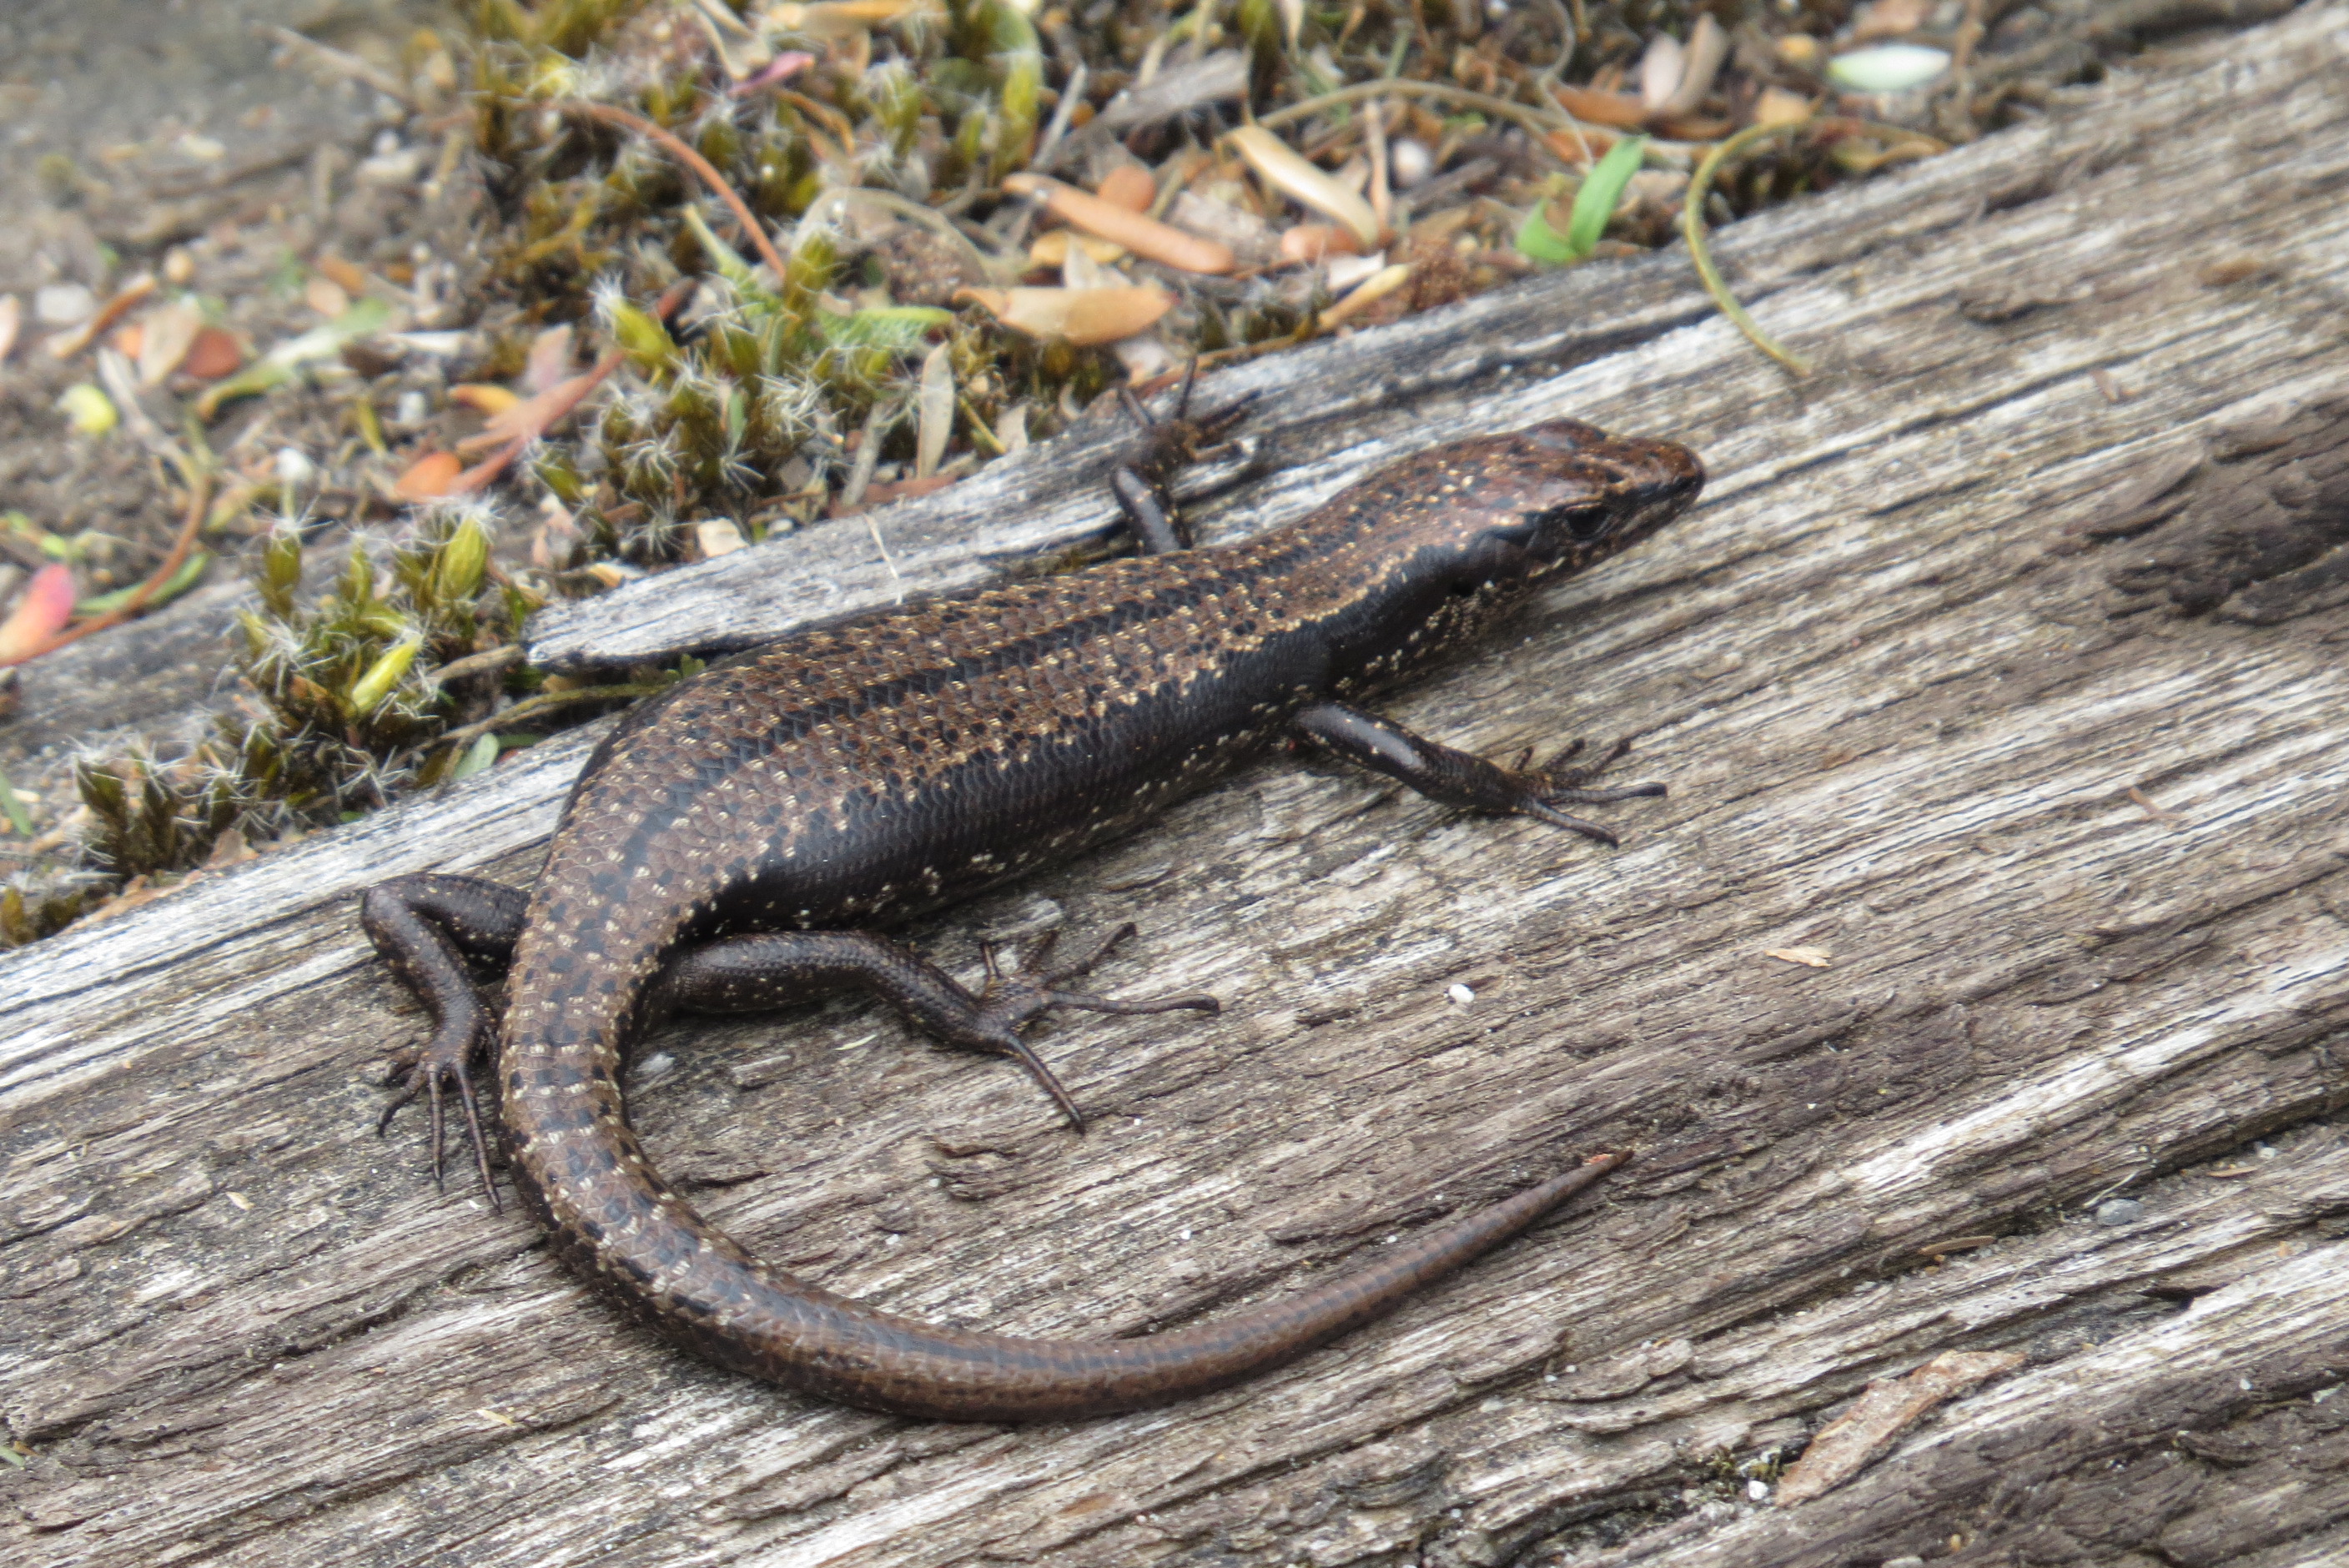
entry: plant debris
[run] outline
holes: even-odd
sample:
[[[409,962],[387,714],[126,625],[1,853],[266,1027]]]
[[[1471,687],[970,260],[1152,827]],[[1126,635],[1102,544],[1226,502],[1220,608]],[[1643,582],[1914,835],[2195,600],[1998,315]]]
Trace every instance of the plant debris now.
[[[241,851],[492,765],[502,753],[664,685],[676,670],[578,685],[523,668],[516,641],[532,609],[947,484],[1063,428],[1105,391],[1436,308],[1533,271],[1685,242],[1721,306],[1794,373],[1802,362],[1759,334],[1703,253],[1705,226],[1926,156],[2023,118],[2164,25],[2152,6],[2125,36],[2062,4],[1986,12],[1961,0],[1817,0],[1723,10],[1668,0],[1421,5],[1247,0],[1186,8],[1142,0],[480,0],[458,36],[419,30],[392,61],[279,34],[302,64],[379,96],[396,116],[365,157],[320,162],[318,204],[367,214],[283,250],[262,304],[206,292],[237,238],[230,230],[124,262],[125,276],[0,297],[0,360],[32,333],[58,440],[147,468],[158,521],[149,540],[9,513],[0,530],[0,658],[21,662],[190,590],[220,554],[241,556],[260,601],[243,619],[232,708],[196,738],[80,758],[67,790],[46,777],[8,798],[0,944],[30,941],[131,880],[150,895],[233,842]],[[83,200],[95,178],[64,161],[43,170],[60,203]]]

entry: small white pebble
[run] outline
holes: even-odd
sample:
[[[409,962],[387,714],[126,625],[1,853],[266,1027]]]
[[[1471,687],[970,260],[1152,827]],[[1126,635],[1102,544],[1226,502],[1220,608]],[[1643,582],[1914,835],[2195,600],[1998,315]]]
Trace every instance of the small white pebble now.
[[[1748,1480],[1746,1486],[1747,1494],[1750,1500],[1755,1502],[1766,1501],[1770,1495],[1770,1486],[1759,1478]]]
[[[1454,983],[1447,987],[1446,995],[1453,1003],[1459,1006],[1465,1006],[1473,1002],[1475,995],[1472,988],[1464,984]]]
[[[421,390],[411,389],[401,392],[395,403],[394,419],[398,425],[410,426],[423,423],[429,417],[429,405],[425,394]]]
[[[1393,139],[1390,146],[1390,165],[1392,182],[1397,188],[1408,189],[1423,181],[1433,170],[1433,156],[1425,144],[1413,138]]]
[[[34,294],[34,313],[36,320],[44,325],[61,326],[75,325],[86,319],[95,311],[97,302],[91,290],[79,283],[45,284]]]

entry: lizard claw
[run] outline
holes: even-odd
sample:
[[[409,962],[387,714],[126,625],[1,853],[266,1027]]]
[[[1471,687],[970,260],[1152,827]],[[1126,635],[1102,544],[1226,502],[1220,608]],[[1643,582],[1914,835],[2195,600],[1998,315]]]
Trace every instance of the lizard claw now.
[[[468,1036],[450,1047],[438,1036],[424,1047],[397,1057],[388,1085],[403,1090],[385,1109],[376,1129],[379,1137],[386,1135],[398,1110],[421,1097],[427,1100],[430,1166],[437,1187],[445,1193],[445,1092],[452,1088],[462,1113],[478,1177],[494,1212],[503,1210],[492,1180],[482,1125],[469,1066],[473,1043]]]
[[[1047,931],[1022,956],[1018,969],[1008,974],[999,966],[994,944],[981,944],[988,980],[978,998],[978,1031],[988,1047],[1017,1059],[1059,1106],[1076,1131],[1084,1131],[1085,1120],[1066,1088],[1019,1036],[1020,1026],[1057,1007],[1126,1016],[1154,1014],[1181,1009],[1217,1013],[1221,1004],[1212,996],[1197,995],[1125,1000],[1058,989],[1062,983],[1086,975],[1122,943],[1137,934],[1138,927],[1129,921],[1112,931],[1081,957],[1049,969],[1044,964],[1057,944],[1059,930]]]
[[[1609,829],[1557,810],[1560,805],[1606,804],[1630,799],[1665,797],[1668,788],[1661,782],[1599,789],[1586,787],[1631,749],[1630,739],[1620,739],[1595,761],[1568,767],[1568,763],[1583,750],[1585,742],[1578,738],[1565,746],[1546,763],[1531,768],[1532,748],[1522,753],[1511,772],[1525,789],[1516,808],[1523,813],[1613,848],[1619,841]]]

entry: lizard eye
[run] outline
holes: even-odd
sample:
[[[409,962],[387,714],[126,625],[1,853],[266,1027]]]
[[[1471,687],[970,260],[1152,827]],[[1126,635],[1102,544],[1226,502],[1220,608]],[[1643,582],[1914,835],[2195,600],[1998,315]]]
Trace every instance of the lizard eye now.
[[[1608,509],[1595,502],[1584,502],[1526,514],[1526,521],[1540,532],[1554,535],[1561,531],[1578,542],[1588,542],[1599,538],[1607,531],[1609,520]]]

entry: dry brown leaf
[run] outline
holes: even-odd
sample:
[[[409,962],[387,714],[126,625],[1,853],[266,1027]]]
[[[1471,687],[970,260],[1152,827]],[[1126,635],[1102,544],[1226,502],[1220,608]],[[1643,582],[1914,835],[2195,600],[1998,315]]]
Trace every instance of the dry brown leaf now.
[[[350,294],[332,279],[325,276],[312,276],[305,285],[304,295],[305,304],[321,316],[330,320],[340,315],[351,306]]]
[[[469,455],[509,444],[534,440],[579,405],[617,366],[621,357],[617,352],[608,352],[589,371],[566,378],[547,389],[493,411],[482,430],[459,442],[458,452]],[[506,466],[502,460],[492,474]],[[492,388],[511,397],[504,388]]]
[[[1686,43],[1682,71],[1673,91],[1658,106],[1658,116],[1665,118],[1688,115],[1710,94],[1722,65],[1726,61],[1730,48],[1730,36],[1711,14],[1700,14]]]
[[[140,386],[150,387],[158,387],[184,362],[206,325],[200,311],[191,304],[177,301],[162,305],[144,317],[140,346],[133,357]]]
[[[154,293],[159,284],[151,273],[135,277],[78,327],[47,339],[46,346],[52,356],[60,360],[74,356],[112,327],[130,311]]]
[[[548,391],[564,380],[570,370],[574,331],[572,326],[564,325],[549,328],[540,333],[533,341],[522,383],[523,392],[532,395]]]
[[[1861,7],[1853,15],[1849,42],[1857,44],[1880,38],[1900,36],[1918,30],[1930,19],[1933,6],[1930,0],[1873,0]]]

